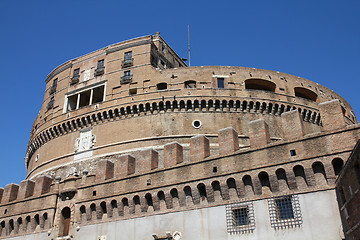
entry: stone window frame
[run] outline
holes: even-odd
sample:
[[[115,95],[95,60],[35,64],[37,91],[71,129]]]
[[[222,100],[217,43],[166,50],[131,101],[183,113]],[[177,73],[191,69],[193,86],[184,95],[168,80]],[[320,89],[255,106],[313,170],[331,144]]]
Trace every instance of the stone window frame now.
[[[280,196],[268,199],[268,205],[270,220],[271,227],[275,229],[275,230],[291,228],[301,227],[303,222],[298,195],[283,195],[285,196]],[[286,204],[290,200],[291,205]],[[287,207],[291,206],[291,208]]]
[[[251,202],[236,202],[238,203],[233,203],[226,205],[226,214],[227,228],[227,232],[230,234],[247,234],[252,233],[255,229],[255,219],[253,203]],[[244,224],[240,225],[237,224],[236,214],[235,210],[246,209],[247,220],[248,224]]]

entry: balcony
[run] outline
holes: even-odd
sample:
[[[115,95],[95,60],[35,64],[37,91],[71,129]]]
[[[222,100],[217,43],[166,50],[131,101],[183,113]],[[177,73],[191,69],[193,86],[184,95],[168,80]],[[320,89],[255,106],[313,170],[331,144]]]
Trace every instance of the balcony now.
[[[95,69],[94,74],[95,77],[99,76],[104,74],[104,67],[100,68]]]
[[[122,62],[122,68],[125,68],[133,66],[133,58],[125,58]]]
[[[71,78],[70,85],[73,85],[79,82],[79,76],[75,76]]]
[[[125,75],[121,77],[121,79],[120,83],[123,84],[129,83],[132,82],[132,76],[134,75]]]

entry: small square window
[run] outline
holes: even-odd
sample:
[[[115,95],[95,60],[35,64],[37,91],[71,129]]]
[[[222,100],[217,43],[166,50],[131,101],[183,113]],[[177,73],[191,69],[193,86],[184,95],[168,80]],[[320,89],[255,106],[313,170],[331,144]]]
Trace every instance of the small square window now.
[[[217,88],[225,88],[224,78],[217,78]]]
[[[131,71],[130,70],[128,71],[124,71],[124,76],[130,76],[131,75]]]
[[[299,227],[302,225],[302,219],[298,197],[297,195],[289,195],[268,199],[268,203],[270,219],[271,227],[275,229],[281,229]]]
[[[233,234],[244,234],[253,232],[255,228],[255,224],[254,211],[252,202],[239,202],[241,203],[236,203],[230,204],[226,206],[227,228],[228,233]]]
[[[248,207],[244,207],[242,208],[234,209],[232,210],[233,212],[234,223],[232,223],[236,226],[242,226],[247,225],[249,224]]]
[[[296,156],[296,150],[290,150],[290,155],[292,156]]]
[[[133,89],[129,89],[129,95],[133,95],[137,94],[137,88],[131,88]]]

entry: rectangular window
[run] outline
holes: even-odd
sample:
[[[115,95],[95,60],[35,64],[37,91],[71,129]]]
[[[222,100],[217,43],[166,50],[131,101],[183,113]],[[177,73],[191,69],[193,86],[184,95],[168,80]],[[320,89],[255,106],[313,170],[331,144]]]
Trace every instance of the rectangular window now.
[[[137,88],[132,88],[134,89],[129,89],[129,95],[133,95],[137,94]]]
[[[129,69],[128,71],[124,71],[124,74],[121,78],[121,84],[130,83],[132,81],[132,77],[131,72]]]
[[[100,60],[99,60],[97,65],[97,69],[101,69],[104,68],[104,59]]]
[[[47,106],[47,110],[48,110],[54,107],[54,96],[51,96],[50,100]]]
[[[78,94],[74,94],[76,95],[69,96],[68,99],[68,105],[67,109],[68,111],[75,110],[77,106],[77,104]]]
[[[124,55],[124,59],[122,65],[123,68],[129,67],[133,65],[132,51],[128,51],[130,52],[125,52]]]
[[[224,78],[217,78],[217,88],[225,88]]]
[[[94,87],[90,89],[83,90],[71,95],[67,96],[67,108],[66,106],[67,111],[71,111],[74,110],[90,105],[102,102],[104,101],[105,84],[100,86]]]
[[[297,195],[289,195],[268,199],[268,203],[270,219],[271,227],[275,229],[281,229],[299,227],[302,225],[302,219],[298,197]]]
[[[74,70],[73,78],[79,78],[80,70],[80,68],[78,68]]]
[[[227,229],[228,233],[233,234],[244,234],[253,232],[255,228],[255,224],[254,211],[252,202],[238,202],[240,203],[235,203],[227,205],[226,207]]]
[[[56,92],[57,84],[58,79],[57,78],[53,80],[53,84],[51,88],[50,89],[50,94],[52,94]]]
[[[292,205],[292,200],[291,196],[287,196],[287,197],[276,199],[275,200],[277,212],[277,218],[280,220],[289,219],[293,219],[294,217],[294,213]]]
[[[88,91],[84,91],[80,93],[79,109],[80,108],[88,105],[90,105],[90,100],[91,90],[86,90]]]
[[[95,69],[94,73],[95,77],[98,76],[103,75],[104,73],[104,59],[100,60],[99,60],[97,64],[97,69]]]
[[[232,212],[233,210],[234,225],[237,226],[241,226],[248,225],[249,223],[248,208],[246,207],[242,207],[244,208],[233,209]]]
[[[130,52],[126,52],[124,55],[124,60],[127,61],[131,61],[132,59],[132,51],[128,51]]]
[[[79,81],[80,68],[78,68],[74,70],[73,77],[71,79],[70,85],[72,85],[78,83]]]

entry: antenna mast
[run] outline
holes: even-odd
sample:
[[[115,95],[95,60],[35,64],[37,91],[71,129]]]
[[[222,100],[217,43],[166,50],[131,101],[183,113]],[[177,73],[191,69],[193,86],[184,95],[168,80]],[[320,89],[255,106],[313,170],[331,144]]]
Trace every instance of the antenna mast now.
[[[189,66],[190,67],[191,66],[190,57],[190,37],[189,24],[188,25],[188,56],[189,62],[188,60]]]

